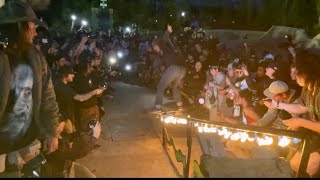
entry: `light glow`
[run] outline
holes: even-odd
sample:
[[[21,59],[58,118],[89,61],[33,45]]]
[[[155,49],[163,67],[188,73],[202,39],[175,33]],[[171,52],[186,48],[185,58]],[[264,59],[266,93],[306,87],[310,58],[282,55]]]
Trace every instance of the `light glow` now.
[[[286,147],[287,146],[291,143],[291,139],[290,139],[287,137],[279,137],[279,141],[278,146],[282,147]]]
[[[278,146],[283,148],[288,146],[292,143],[297,144],[301,142],[301,139],[295,138],[291,138],[284,136],[277,136],[267,135],[262,133],[261,135],[256,132],[251,133],[244,130],[237,130],[233,133],[230,128],[226,127],[211,125],[208,123],[204,123],[194,122],[194,126],[198,131],[198,133],[218,133],[218,135],[224,137],[225,139],[229,139],[233,141],[239,141],[243,143],[247,141],[251,142],[255,142],[260,146],[269,146],[273,144],[274,142],[274,138],[278,138],[277,144]],[[188,119],[178,118],[177,118],[173,116],[162,116],[160,120],[164,122],[167,124],[180,124],[187,125],[189,121]],[[253,137],[250,137],[250,134],[253,134]],[[190,115],[187,117],[190,118]]]
[[[71,15],[71,18],[74,22],[77,18],[77,16],[75,15]]]
[[[264,138],[257,137],[257,139],[256,139],[259,146],[268,146],[273,144],[273,138],[269,136],[265,136]]]
[[[132,66],[130,65],[126,65],[125,68],[126,71],[131,71],[132,70]]]
[[[88,24],[89,23],[85,20],[82,20],[81,23],[83,26],[87,26]]]
[[[111,64],[115,64],[117,62],[116,58],[113,57],[109,59],[109,61]]]
[[[123,56],[123,54],[120,50],[117,54],[118,58],[122,58]]]

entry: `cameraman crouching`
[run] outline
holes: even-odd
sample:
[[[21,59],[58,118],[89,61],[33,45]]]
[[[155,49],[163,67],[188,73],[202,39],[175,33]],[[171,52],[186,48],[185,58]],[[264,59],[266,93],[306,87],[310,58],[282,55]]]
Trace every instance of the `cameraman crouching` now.
[[[106,89],[100,89],[99,93],[92,96],[90,98],[83,101],[77,101],[76,105],[77,109],[77,118],[76,116],[77,121],[75,122],[76,128],[79,131],[86,131],[87,129],[88,122],[93,118],[97,119],[99,122],[100,118],[100,113],[98,103],[98,96],[102,95],[102,92]],[[79,71],[77,75],[77,79],[74,86],[75,90],[78,94],[86,94],[94,91],[93,85],[92,74],[93,69],[90,62],[85,60],[80,63],[79,67]]]
[[[73,70],[71,66],[63,66],[59,71],[59,75],[60,79],[57,83],[55,87],[55,91],[57,96],[57,100],[59,107],[61,116],[60,121],[58,128],[59,140],[59,147],[57,151],[51,155],[46,157],[48,161],[48,165],[45,169],[45,176],[52,177],[70,177],[70,172],[74,171],[74,176],[79,177],[95,177],[88,169],[81,165],[74,162],[73,161],[81,158],[88,154],[94,147],[98,138],[99,138],[101,131],[101,127],[99,122],[95,121],[93,125],[87,124],[87,128],[85,130],[80,130],[76,131],[74,126],[75,120],[75,101],[81,102],[85,101],[93,97],[93,96],[101,94],[104,90],[97,89],[86,94],[77,94],[68,84],[73,82],[74,74]],[[77,166],[76,170],[73,170],[72,166]],[[63,172],[67,172],[69,174],[63,174]]]

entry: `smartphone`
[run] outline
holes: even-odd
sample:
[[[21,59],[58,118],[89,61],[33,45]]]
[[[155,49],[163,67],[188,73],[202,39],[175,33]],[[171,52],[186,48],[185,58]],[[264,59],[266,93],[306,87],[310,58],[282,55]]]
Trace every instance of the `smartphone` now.
[[[44,44],[48,44],[48,40],[46,39],[42,39],[42,43]]]
[[[91,119],[89,122],[89,127],[92,128],[90,127],[95,127],[97,123],[97,120],[94,118],[95,119]]]
[[[266,99],[264,100],[255,100],[255,102],[263,103],[266,102],[270,102],[271,104],[272,100],[273,99]]]

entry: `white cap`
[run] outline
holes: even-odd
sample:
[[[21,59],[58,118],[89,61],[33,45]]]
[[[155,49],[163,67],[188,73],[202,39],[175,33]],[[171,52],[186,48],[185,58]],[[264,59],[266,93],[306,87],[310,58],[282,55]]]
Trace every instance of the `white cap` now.
[[[284,93],[288,91],[289,89],[288,85],[285,82],[281,81],[276,81],[272,83],[269,87],[269,88],[264,91],[264,95],[268,97],[268,98],[272,98],[276,95]]]
[[[274,56],[271,54],[269,54],[265,56],[264,59],[270,59],[274,60]]]

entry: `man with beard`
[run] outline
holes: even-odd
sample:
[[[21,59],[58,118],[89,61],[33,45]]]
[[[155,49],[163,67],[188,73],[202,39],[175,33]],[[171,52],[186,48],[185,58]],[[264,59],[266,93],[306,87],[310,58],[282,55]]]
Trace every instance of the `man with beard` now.
[[[87,126],[90,119],[94,118],[98,120],[100,119],[100,113],[98,103],[98,96],[96,96],[101,94],[101,92],[98,93],[88,99],[84,101],[78,102],[76,104],[77,109],[76,116],[77,114],[76,120],[77,118],[76,125],[76,129],[80,131],[85,131],[87,130]],[[92,73],[93,69],[90,62],[84,60],[80,62],[79,69],[79,70],[75,84],[75,91],[79,94],[86,94],[91,92],[95,89],[93,86]],[[79,59],[85,58],[87,57],[82,57]]]
[[[30,6],[22,1],[12,0],[0,9],[0,19],[1,31],[8,39],[8,46],[4,51],[0,53],[0,146],[0,157],[8,157],[6,158],[0,158],[0,165],[5,164],[5,167],[0,167],[0,176],[5,176],[13,172],[20,172],[24,162],[14,160],[20,157],[24,161],[29,161],[22,153],[30,150],[36,139],[42,140],[43,151],[47,153],[51,153],[56,150],[58,146],[57,127],[59,118],[58,111],[58,107],[52,83],[50,70],[44,57],[40,51],[36,50],[32,43],[37,34],[36,29],[36,24],[42,25],[42,23],[37,17]],[[38,148],[36,153],[32,152],[32,159],[39,154],[41,148]]]

